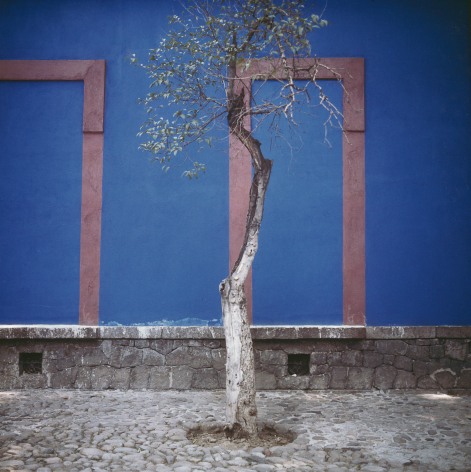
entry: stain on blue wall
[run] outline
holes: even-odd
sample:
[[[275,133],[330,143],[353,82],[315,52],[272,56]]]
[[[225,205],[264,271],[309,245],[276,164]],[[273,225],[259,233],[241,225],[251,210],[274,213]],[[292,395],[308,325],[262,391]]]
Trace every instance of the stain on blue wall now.
[[[419,0],[334,0],[318,2],[318,10],[324,9],[330,26],[316,33],[314,44],[317,56],[336,57],[357,56],[366,58],[366,257],[367,323],[371,325],[394,324],[470,324],[471,307],[471,168],[469,131],[471,118],[469,19],[469,1]],[[179,2],[141,0],[108,2],[94,0],[37,2],[30,0],[0,0],[0,59],[103,59],[107,60],[100,313],[102,323],[147,323],[165,318],[172,322],[189,316],[208,321],[220,317],[217,284],[226,275],[228,246],[227,147],[224,141],[200,160],[208,163],[208,174],[200,182],[188,182],[180,177],[185,165],[165,175],[138,150],[137,131],[146,114],[135,102],[146,93],[148,84],[141,71],[130,66],[128,58],[134,51],[142,56],[156,43],[165,29],[167,15],[181,9]],[[261,289],[267,306],[258,322],[281,321],[284,312],[289,323],[323,323],[328,306],[312,308],[313,299],[301,301],[297,294],[300,281],[290,277],[273,313],[268,290]],[[267,252],[261,251],[255,270],[255,288],[271,285],[272,279],[257,279],[257,271],[273,261],[269,241],[288,237],[281,232],[271,238],[268,233],[276,230],[276,216],[270,217],[270,198],[277,207],[290,200],[292,184],[282,181],[290,161],[277,156],[267,204],[267,225],[262,230]],[[52,322],[56,315],[41,310],[29,310],[21,322]],[[68,262],[76,271],[64,291],[77,294],[78,254]],[[296,258],[309,260],[311,245],[296,241]],[[36,145],[44,150],[49,138],[42,134],[36,138]],[[69,295],[64,305],[73,312],[78,302]],[[20,313],[20,297],[13,298],[14,309]],[[17,105],[25,107],[28,100],[18,96]],[[64,315],[63,322],[74,322],[74,316]],[[2,197],[10,192],[2,182]],[[279,207],[280,212],[290,212],[289,206]],[[255,309],[262,302],[255,294]],[[316,197],[307,184],[304,191]],[[331,200],[333,215],[339,210]],[[328,292],[337,293],[330,282]]]

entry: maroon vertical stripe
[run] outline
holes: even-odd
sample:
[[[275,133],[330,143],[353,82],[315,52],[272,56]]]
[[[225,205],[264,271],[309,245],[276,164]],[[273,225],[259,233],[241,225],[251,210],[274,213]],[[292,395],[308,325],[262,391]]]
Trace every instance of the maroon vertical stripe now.
[[[364,174],[365,158],[364,62],[363,58],[327,58],[323,59],[303,59],[298,61],[296,79],[310,79],[309,67],[317,66],[316,78],[327,80],[341,80],[344,88],[343,93],[344,134],[342,149],[343,167],[343,320],[345,325],[366,325],[365,268],[365,178]],[[230,177],[229,207],[230,213],[230,267],[237,259],[244,235],[251,175],[250,157],[246,149],[232,136],[229,149],[230,163],[229,167]],[[250,99],[251,78],[258,75],[262,78],[282,80],[286,78],[278,60],[262,60],[252,60],[247,70],[239,70],[240,82],[238,86],[247,88],[246,100]],[[252,279],[250,274],[246,286],[250,318],[252,311]],[[250,130],[250,122],[245,124]]]
[[[97,325],[99,320],[99,286],[101,229],[102,188],[104,102],[105,84],[105,61],[101,60],[30,60],[0,61],[0,80],[35,81],[84,81],[83,131],[81,228],[80,249],[80,285],[79,324]]]

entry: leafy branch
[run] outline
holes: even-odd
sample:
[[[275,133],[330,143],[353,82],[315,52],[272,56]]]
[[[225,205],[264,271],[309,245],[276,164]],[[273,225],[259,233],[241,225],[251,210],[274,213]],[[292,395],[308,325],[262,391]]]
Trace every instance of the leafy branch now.
[[[310,33],[328,23],[317,14],[304,15],[304,0],[202,0],[185,7],[185,19],[178,15],[170,17],[171,29],[162,39],[156,48],[150,50],[146,62],[140,62],[134,54],[130,60],[144,69],[150,80],[150,90],[141,103],[146,107],[147,117],[138,134],[144,140],[139,148],[150,153],[166,172],[177,156],[190,154],[187,150],[194,145],[200,146],[213,144],[211,134],[215,126],[226,124],[235,97],[234,84],[237,79],[253,79],[257,77],[238,77],[237,73],[249,69],[252,59],[265,58],[277,58],[287,80],[278,80],[279,88],[276,99],[258,101],[256,92],[252,95],[250,106],[239,107],[237,119],[242,123],[246,116],[279,116],[296,126],[295,107],[311,101],[309,89],[314,85],[319,93],[319,104],[329,113],[325,125],[341,124],[342,114],[329,100],[316,80],[316,70],[309,71],[310,80],[303,83],[294,80],[297,71],[294,59],[309,56],[311,52]],[[194,162],[192,168],[183,173],[193,179],[206,169],[203,163]],[[262,82],[273,77],[262,77]]]

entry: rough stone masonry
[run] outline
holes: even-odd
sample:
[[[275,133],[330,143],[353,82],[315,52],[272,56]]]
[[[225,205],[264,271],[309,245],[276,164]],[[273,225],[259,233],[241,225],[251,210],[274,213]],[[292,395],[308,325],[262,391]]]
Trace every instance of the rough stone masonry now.
[[[225,354],[223,330],[218,327],[70,327],[39,326],[35,327],[0,327],[0,390],[32,388],[54,388],[103,390],[112,389],[147,389],[156,390],[219,389],[225,387]],[[257,390],[286,390],[365,390],[416,389],[446,391],[471,390],[471,327],[253,327],[252,331],[254,340]]]

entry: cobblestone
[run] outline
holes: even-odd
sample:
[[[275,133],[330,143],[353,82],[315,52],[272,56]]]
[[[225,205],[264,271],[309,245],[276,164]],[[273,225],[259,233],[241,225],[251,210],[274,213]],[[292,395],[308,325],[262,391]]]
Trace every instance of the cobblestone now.
[[[401,471],[468,471],[471,463],[471,396],[452,396],[441,393],[407,392],[335,392],[275,391],[258,393],[258,404],[261,421],[274,423],[294,431],[298,436],[292,444],[269,448],[235,449],[227,450],[216,443],[204,448],[193,444],[186,438],[186,431],[200,421],[224,422],[224,391],[218,391],[125,391],[20,390],[0,393],[0,472],[21,471],[51,472],[56,471],[173,471],[177,472],[220,471],[344,471],[359,470],[364,472]]]

